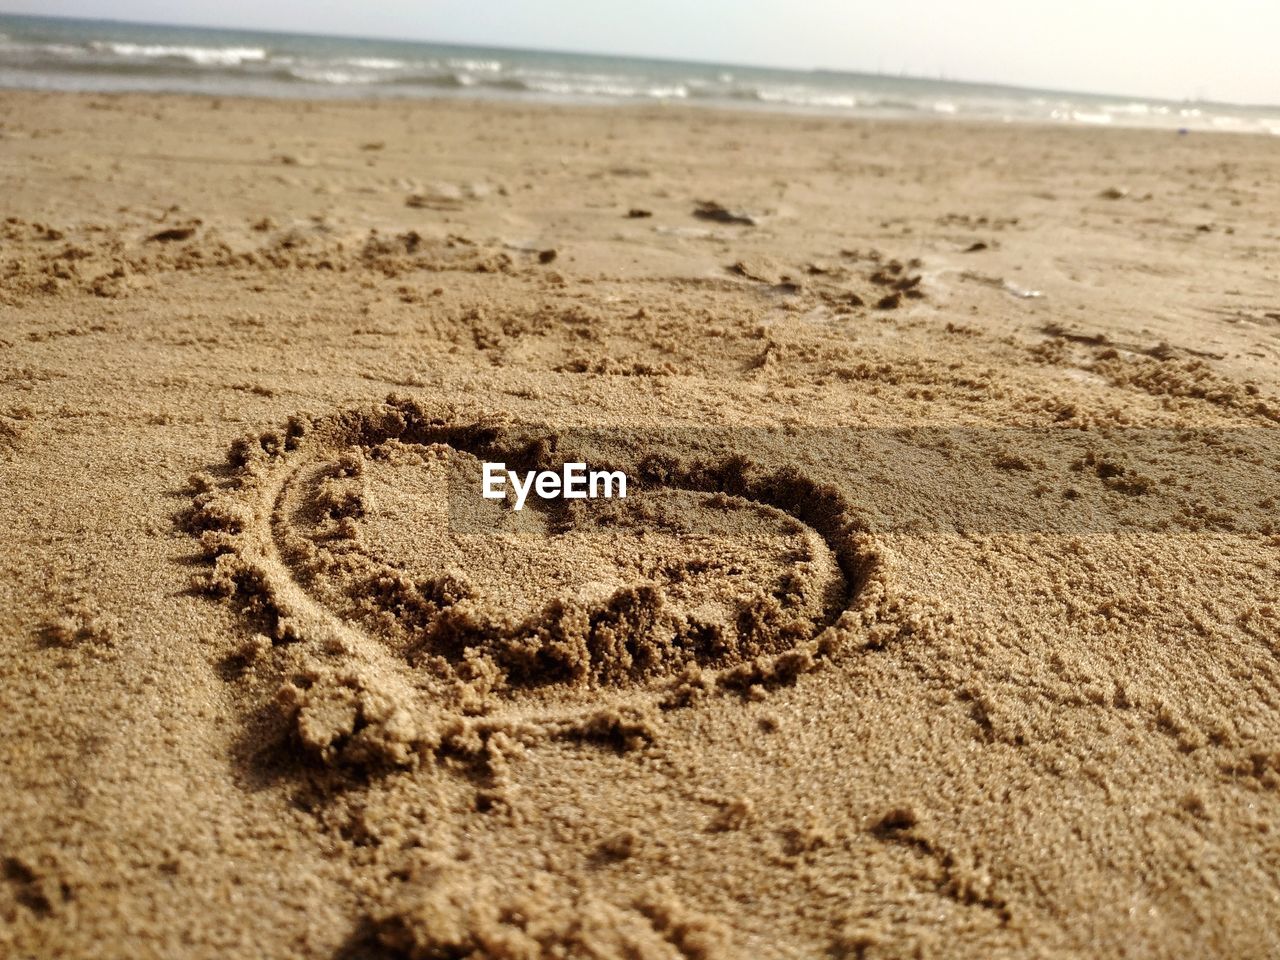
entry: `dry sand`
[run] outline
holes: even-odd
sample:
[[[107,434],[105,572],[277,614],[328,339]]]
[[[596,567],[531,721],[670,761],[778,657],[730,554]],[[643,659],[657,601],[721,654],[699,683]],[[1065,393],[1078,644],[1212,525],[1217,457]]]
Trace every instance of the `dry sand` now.
[[[862,121],[651,108],[606,110],[449,103],[317,104],[7,93],[0,96],[0,611],[0,955],[7,957],[1260,957],[1280,954],[1280,536],[1274,523],[1280,459],[1280,139]],[[628,499],[509,510],[478,497],[483,459],[543,467],[578,458],[627,470],[636,485]]]

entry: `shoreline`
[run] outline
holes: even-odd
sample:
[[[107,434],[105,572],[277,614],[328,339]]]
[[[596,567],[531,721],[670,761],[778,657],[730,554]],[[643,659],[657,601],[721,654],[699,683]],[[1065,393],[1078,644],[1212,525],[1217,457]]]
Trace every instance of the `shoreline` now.
[[[632,101],[817,116],[971,118],[1002,122],[1040,122],[1078,126],[1119,126],[1175,130],[1280,133],[1280,106],[1209,100],[1061,90],[1027,86],[823,69],[798,69],[401,40],[233,30],[108,21],[0,16],[0,83],[13,87],[72,91],[86,88],[146,93],[185,92],[210,96],[248,95],[319,100],[387,98],[526,99],[547,103],[623,104]]]
[[[309,95],[286,91],[267,93],[148,89],[70,89],[0,84],[0,93],[12,94],[124,97],[189,97],[197,100],[260,101],[300,104],[372,104],[435,103],[468,106],[489,104],[526,109],[556,109],[612,111],[645,110],[664,111],[686,109],[732,115],[875,123],[906,123],[1021,128],[1037,130],[1132,131],[1175,135],[1232,135],[1254,137],[1280,137],[1280,130],[1235,130],[1224,127],[1183,127],[1129,122],[1054,121],[1036,118],[974,116],[918,111],[859,113],[848,109],[741,103],[707,102],[684,98],[645,98],[605,101],[584,97],[559,99],[550,96],[489,93],[471,95],[442,93],[367,95],[354,90],[347,93],[332,90]]]

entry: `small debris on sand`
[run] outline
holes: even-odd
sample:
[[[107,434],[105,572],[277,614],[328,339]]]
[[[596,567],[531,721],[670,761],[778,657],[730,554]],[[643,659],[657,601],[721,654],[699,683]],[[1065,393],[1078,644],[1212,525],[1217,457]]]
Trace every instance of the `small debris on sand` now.
[[[154,242],[169,242],[185,240],[190,238],[194,235],[196,228],[193,226],[172,227],[151,234],[147,239]]]
[[[734,210],[714,201],[699,201],[693,212],[695,217],[720,223],[754,226],[760,222],[760,216],[741,210]]]

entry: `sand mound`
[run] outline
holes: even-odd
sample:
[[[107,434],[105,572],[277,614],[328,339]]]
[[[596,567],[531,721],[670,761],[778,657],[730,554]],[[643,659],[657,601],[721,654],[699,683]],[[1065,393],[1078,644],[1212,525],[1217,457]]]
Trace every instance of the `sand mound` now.
[[[714,960],[731,956],[724,925],[686,908],[677,897],[661,892],[646,893],[625,907],[561,889],[545,874],[514,888],[474,877],[460,864],[442,864],[428,870],[374,921],[371,940],[395,956],[418,960],[449,956],[523,959],[629,957],[639,960]]]

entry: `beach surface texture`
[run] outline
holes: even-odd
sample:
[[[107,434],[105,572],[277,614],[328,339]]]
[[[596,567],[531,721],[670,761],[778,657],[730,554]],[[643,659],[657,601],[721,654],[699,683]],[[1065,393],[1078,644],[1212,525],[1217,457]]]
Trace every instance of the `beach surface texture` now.
[[[642,105],[610,107],[452,101],[337,102],[8,91],[0,94],[0,948],[2,957],[537,958],[1259,957],[1280,955],[1280,208],[1280,137],[803,116]],[[483,463],[525,473],[580,463],[627,477],[626,497],[513,502],[481,496]]]

